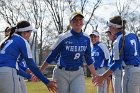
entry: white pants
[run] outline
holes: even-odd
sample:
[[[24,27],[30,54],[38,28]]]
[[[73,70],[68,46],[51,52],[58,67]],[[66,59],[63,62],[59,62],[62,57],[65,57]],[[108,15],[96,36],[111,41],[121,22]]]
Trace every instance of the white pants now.
[[[128,66],[127,65],[124,69],[123,84],[123,93],[140,93],[140,67]]]
[[[9,67],[0,67],[0,93],[21,93],[21,88],[20,87],[19,80],[16,69]]]
[[[114,73],[113,71],[112,78],[112,80],[114,89],[114,93],[122,93],[122,70],[121,69],[117,69]]]
[[[22,93],[27,93],[27,89],[25,79],[24,81],[24,77],[20,76],[19,75],[19,79],[21,90]]]
[[[82,66],[79,70],[75,71],[66,71],[62,69],[57,68],[56,66],[54,69],[53,76],[53,80],[56,80],[58,88],[57,89],[57,93],[85,93],[85,85],[84,72]]]
[[[103,83],[103,86],[97,86],[97,93],[107,93],[107,82],[106,79]],[[106,70],[106,68],[104,67],[100,68],[99,68],[96,70],[97,74],[103,74]]]

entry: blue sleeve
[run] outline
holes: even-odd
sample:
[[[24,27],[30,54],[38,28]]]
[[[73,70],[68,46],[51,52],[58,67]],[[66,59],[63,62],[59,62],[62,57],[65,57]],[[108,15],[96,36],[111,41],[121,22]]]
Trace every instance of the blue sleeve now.
[[[19,70],[17,70],[18,75],[22,76],[28,79],[29,79],[33,76],[32,75],[27,73],[19,67]]]
[[[93,62],[93,60],[91,56],[91,52],[90,39],[89,39],[86,51],[85,52],[85,58],[87,65],[91,65]]]
[[[108,68],[114,72],[115,70],[121,66],[122,62],[123,61],[117,60],[115,60],[111,66]]]
[[[104,61],[104,67],[109,67],[109,59],[108,59]]]
[[[46,78],[45,77],[41,72],[34,62],[32,56],[32,54],[29,43],[26,41],[28,40],[24,40],[24,43],[26,44],[21,44],[21,48],[20,49],[22,58],[24,59],[27,65],[32,72],[45,84],[48,84],[49,82],[50,81]]]
[[[59,49],[57,47],[54,51],[53,49],[47,58],[46,57],[46,62],[50,64],[51,62],[56,61],[57,56],[59,52]]]
[[[45,84],[48,84],[49,82],[50,81],[46,78],[45,77],[41,72],[34,62],[33,59],[29,59],[27,60],[28,59],[25,60],[27,65],[32,72]]]
[[[140,54],[140,42],[139,40],[138,48],[139,56]]]
[[[26,71],[27,67],[22,66],[19,62],[19,66],[22,70]]]
[[[48,57],[46,58],[46,62],[50,64],[51,62],[55,61],[57,57],[58,57],[63,46],[63,42],[62,41],[60,36],[56,43],[52,46],[51,45],[51,50],[52,50]]]

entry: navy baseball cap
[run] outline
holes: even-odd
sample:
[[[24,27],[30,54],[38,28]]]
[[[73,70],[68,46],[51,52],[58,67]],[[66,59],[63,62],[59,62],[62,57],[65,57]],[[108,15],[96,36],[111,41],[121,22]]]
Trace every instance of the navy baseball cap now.
[[[85,17],[79,12],[75,12],[71,15],[70,20],[71,21],[72,21],[74,17],[78,16],[79,15],[83,18]]]

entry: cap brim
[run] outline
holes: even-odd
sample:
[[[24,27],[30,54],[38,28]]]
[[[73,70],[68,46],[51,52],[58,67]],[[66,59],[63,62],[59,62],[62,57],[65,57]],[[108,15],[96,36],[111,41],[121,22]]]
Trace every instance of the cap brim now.
[[[97,32],[93,32],[89,35],[91,36],[92,35],[99,36],[99,33]]]
[[[79,13],[75,14],[77,13],[73,14],[70,18],[70,21],[74,19],[73,18],[77,16],[81,16],[83,18],[85,17],[81,14]]]

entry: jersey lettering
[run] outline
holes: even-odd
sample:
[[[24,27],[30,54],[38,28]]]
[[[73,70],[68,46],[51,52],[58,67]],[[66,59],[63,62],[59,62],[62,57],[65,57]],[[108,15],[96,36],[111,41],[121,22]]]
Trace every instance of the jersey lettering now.
[[[87,47],[88,46],[66,46],[66,50],[68,51],[75,52],[81,52],[86,51]]]

